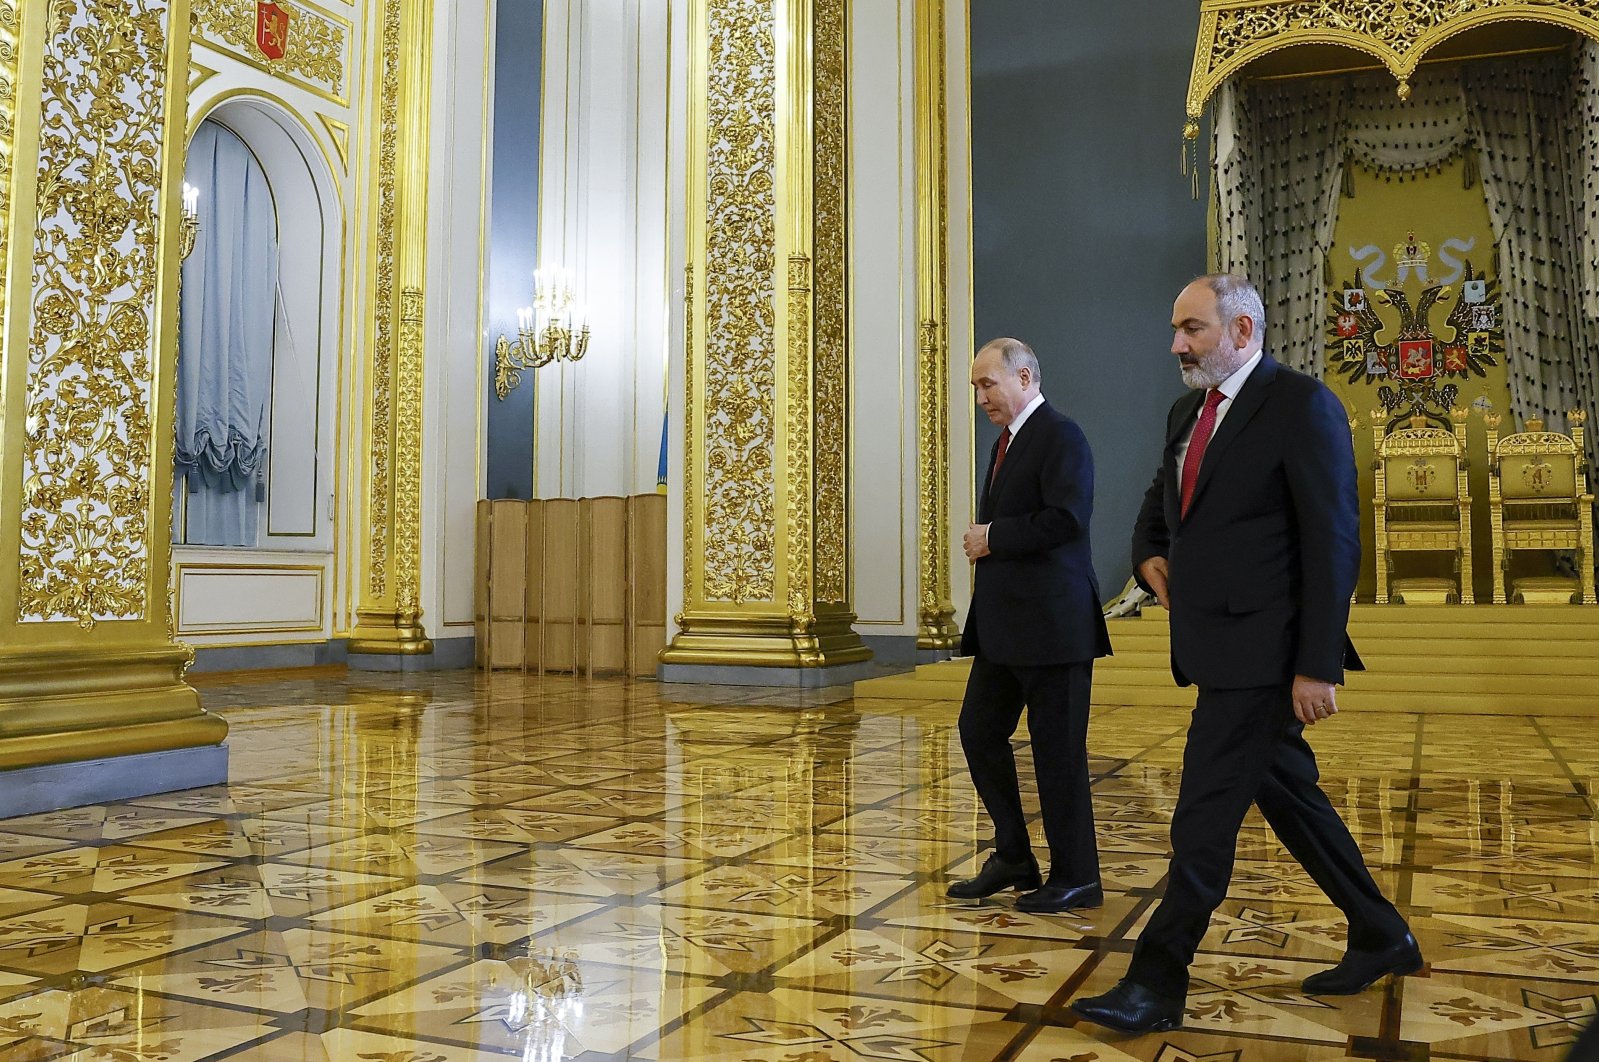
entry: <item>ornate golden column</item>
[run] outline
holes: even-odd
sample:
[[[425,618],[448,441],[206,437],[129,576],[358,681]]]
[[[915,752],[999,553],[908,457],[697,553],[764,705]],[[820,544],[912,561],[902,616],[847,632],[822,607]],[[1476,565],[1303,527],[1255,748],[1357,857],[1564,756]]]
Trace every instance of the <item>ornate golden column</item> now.
[[[848,271],[847,11],[844,0],[691,0],[688,157],[685,508],[685,588],[678,635],[662,656],[665,677],[716,678],[701,667],[765,666],[764,681],[810,684],[833,666],[865,662],[871,654],[852,629],[849,526]]]
[[[371,265],[371,299],[364,438],[367,463],[363,500],[364,554],[358,575],[357,624],[347,645],[350,654],[411,657],[433,653],[433,645],[421,623],[420,587],[421,479],[423,372],[430,69],[428,50],[432,28],[433,0],[373,0],[369,9],[378,38],[371,197],[377,214],[368,228],[367,258]]]
[[[959,647],[960,633],[952,600],[949,560],[949,450],[948,429],[949,394],[947,157],[945,0],[915,0],[916,79],[916,165],[918,228],[918,299],[920,323],[918,370],[918,537],[919,577],[917,649],[947,652]]]
[[[184,150],[189,16],[186,0],[0,0],[0,296],[3,300],[0,468],[0,554],[12,559],[0,565],[0,769],[11,773],[0,790],[0,815],[225,781],[227,724],[204,711],[183,677],[191,652],[173,641],[169,588],[180,200]]]

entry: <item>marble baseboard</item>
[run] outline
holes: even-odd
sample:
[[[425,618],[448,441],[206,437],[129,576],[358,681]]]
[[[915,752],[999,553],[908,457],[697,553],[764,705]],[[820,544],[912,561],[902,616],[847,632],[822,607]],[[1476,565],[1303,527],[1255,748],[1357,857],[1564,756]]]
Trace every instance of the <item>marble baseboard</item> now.
[[[24,768],[0,772],[0,818],[9,818],[228,782],[229,747],[225,744]]]

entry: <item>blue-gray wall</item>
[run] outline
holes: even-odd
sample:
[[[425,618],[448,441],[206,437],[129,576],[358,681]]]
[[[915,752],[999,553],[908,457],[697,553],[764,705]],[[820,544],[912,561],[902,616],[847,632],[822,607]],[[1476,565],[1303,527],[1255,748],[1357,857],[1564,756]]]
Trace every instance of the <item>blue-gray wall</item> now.
[[[1122,0],[1101,4],[1055,0],[976,0],[971,4],[975,263],[975,325],[979,340],[1005,334],[1030,342],[1040,356],[1046,396],[1083,426],[1097,458],[1094,558],[1105,596],[1113,595],[1130,575],[1128,544],[1133,518],[1158,461],[1166,410],[1182,388],[1170,351],[1170,305],[1185,281],[1205,268],[1206,212],[1179,169],[1181,134],[1200,5],[1192,0]],[[979,412],[977,444],[981,471],[998,431]]]
[[[492,365],[494,339],[501,334],[515,337],[517,307],[529,304],[536,259],[538,203],[538,169],[543,0],[498,0],[496,7],[496,39],[494,80],[492,202],[489,260],[486,365]],[[532,372],[523,373],[521,385],[502,401],[495,397],[490,371],[487,428],[487,497],[527,499],[532,497],[534,428]]]

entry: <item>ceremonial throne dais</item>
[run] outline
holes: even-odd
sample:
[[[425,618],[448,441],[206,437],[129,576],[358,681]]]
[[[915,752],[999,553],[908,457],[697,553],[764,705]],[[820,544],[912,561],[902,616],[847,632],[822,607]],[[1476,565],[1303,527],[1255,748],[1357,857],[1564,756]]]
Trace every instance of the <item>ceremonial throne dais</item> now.
[[[1583,411],[1568,413],[1571,435],[1547,431],[1542,420],[1529,418],[1524,431],[1499,437],[1500,413],[1486,413],[1491,522],[1494,555],[1493,588],[1495,604],[1506,604],[1511,554],[1517,551],[1571,551],[1580,583],[1575,594],[1569,579],[1532,577],[1517,580],[1510,586],[1517,602],[1567,602],[1580,595],[1581,604],[1595,604],[1593,498],[1586,484]]]
[[[1473,604],[1469,486],[1467,479],[1466,410],[1451,409],[1452,430],[1430,426],[1425,416],[1410,416],[1408,426],[1387,432],[1385,411],[1373,412],[1375,468],[1374,522],[1375,530],[1376,603],[1388,604],[1391,594],[1408,603],[1442,602]],[[1394,554],[1403,552],[1446,553],[1451,557],[1454,579],[1393,577]]]

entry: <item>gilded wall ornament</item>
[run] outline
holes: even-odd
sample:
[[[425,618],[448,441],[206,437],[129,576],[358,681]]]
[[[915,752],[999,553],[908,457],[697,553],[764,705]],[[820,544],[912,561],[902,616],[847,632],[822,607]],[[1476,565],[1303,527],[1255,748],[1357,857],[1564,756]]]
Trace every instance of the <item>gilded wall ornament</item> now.
[[[306,87],[341,105],[349,99],[346,79],[352,30],[348,21],[309,5],[288,0],[276,0],[277,5],[287,13],[290,27],[284,36],[281,59],[264,54],[257,40],[257,0],[194,0],[191,16],[196,35],[205,42],[285,80]]]
[[[788,459],[785,463],[789,504],[786,522],[789,565],[786,574],[789,619],[794,633],[809,634],[815,623],[814,571],[811,546],[815,516],[810,502],[813,497],[813,469],[808,458],[813,449],[811,331],[812,280],[810,259],[803,255],[791,255],[788,264],[789,318],[787,420]]]
[[[405,616],[402,622],[415,623],[421,614],[419,579],[421,564],[420,534],[422,513],[421,494],[421,459],[423,444],[424,297],[422,290],[406,287],[401,294],[401,305],[396,408],[395,487],[395,558],[396,610]]]
[[[21,621],[75,621],[87,630],[100,620],[143,620],[148,610],[152,476],[153,364],[158,353],[150,315],[156,303],[164,123],[167,4],[162,0],[50,0],[43,62],[38,181],[38,221],[33,240],[32,312],[24,422],[19,611]]]
[[[394,436],[392,394],[395,294],[395,247],[401,46],[401,0],[384,0],[381,34],[381,71],[379,83],[376,248],[374,295],[374,339],[372,350],[370,442],[371,446],[367,524],[369,535],[367,566],[368,592],[376,597],[385,594],[388,587],[392,476],[390,464]]]
[[[1409,80],[1428,51],[1448,37],[1476,26],[1505,21],[1529,21],[1560,25],[1599,39],[1599,0],[1275,0],[1203,0],[1198,43],[1187,108],[1190,121],[1187,131],[1191,138],[1198,135],[1197,121],[1212,93],[1250,62],[1278,50],[1302,44],[1334,44],[1355,48],[1379,58],[1399,82],[1400,98],[1409,98]]]
[[[848,273],[846,87],[848,74],[845,26],[846,11],[843,0],[814,0],[814,236],[814,287],[822,296],[814,299],[814,428],[810,456],[814,455],[815,553],[815,600],[830,604],[847,604],[849,596],[848,489],[849,412],[847,296],[851,289]]]
[[[6,290],[7,268],[10,232],[10,217],[16,126],[16,97],[12,86],[16,85],[20,26],[18,9],[14,0],[0,0],[0,291]]]
[[[920,319],[917,378],[918,534],[918,648],[944,651],[958,644],[960,634],[951,600],[948,421],[950,404],[947,310],[948,300],[948,186],[945,6],[943,0],[916,0],[917,85],[916,89],[918,226],[921,248],[918,255],[918,307]]]
[[[774,393],[776,381],[776,51],[772,0],[709,0],[707,53],[707,184],[704,366],[705,480],[703,491],[704,599],[737,603],[773,600],[776,575],[774,532],[776,522]]]

